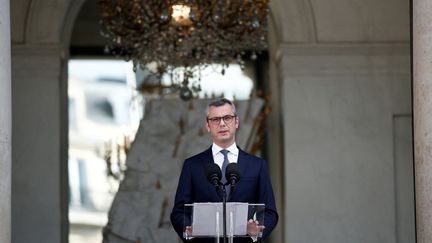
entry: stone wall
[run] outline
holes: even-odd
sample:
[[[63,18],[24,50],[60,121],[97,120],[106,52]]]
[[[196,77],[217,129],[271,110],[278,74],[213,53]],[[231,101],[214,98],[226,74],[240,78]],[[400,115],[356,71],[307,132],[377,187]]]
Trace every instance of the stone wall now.
[[[0,6],[3,6],[0,10],[0,108],[1,112],[0,119],[0,197],[0,243],[9,243],[11,240],[11,179],[11,164],[12,122],[11,85],[11,67],[10,58],[11,54],[10,39],[10,25],[9,0],[0,0]]]

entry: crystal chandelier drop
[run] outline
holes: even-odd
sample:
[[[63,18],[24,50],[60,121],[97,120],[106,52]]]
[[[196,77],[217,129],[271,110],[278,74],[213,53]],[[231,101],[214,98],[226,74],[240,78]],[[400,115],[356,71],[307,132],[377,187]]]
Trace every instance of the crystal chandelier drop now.
[[[158,67],[154,71],[159,75],[170,73],[174,79],[173,85],[178,87],[181,97],[186,100],[190,98],[200,90],[199,70],[212,63],[219,63],[226,67],[231,63],[237,62],[243,67],[247,52],[253,60],[257,53],[267,48],[267,16],[269,12],[268,0],[99,0],[101,11],[102,36],[107,37],[106,51],[121,56],[126,60],[132,60],[134,64],[134,71],[138,68],[145,69],[150,62]],[[224,68],[220,71],[224,74]]]

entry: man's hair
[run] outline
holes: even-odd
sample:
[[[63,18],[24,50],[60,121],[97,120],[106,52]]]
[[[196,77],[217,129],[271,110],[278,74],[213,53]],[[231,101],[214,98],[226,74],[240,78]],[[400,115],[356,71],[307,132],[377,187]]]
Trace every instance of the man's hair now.
[[[233,102],[228,99],[224,98],[219,98],[210,102],[208,106],[207,105],[206,113],[206,117],[208,117],[209,112],[209,108],[212,107],[216,107],[225,106],[223,105],[227,104],[231,105],[234,115],[238,115],[236,113],[236,108]]]

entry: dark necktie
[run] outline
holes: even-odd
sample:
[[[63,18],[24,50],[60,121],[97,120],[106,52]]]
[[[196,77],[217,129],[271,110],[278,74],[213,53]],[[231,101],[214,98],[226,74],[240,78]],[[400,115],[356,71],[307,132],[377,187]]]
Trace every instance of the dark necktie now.
[[[228,150],[223,149],[223,150],[219,151],[223,154],[224,158],[221,170],[222,170],[222,177],[221,181],[222,183],[226,183],[227,182],[225,174],[226,172],[226,168],[229,163],[228,156]],[[227,186],[226,189],[227,198],[228,198],[230,191],[230,186]]]

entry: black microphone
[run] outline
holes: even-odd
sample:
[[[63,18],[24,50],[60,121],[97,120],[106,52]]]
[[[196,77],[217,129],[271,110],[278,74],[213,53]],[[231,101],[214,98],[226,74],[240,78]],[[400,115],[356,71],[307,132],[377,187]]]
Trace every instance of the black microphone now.
[[[239,167],[237,163],[229,163],[226,168],[226,170],[225,174],[227,182],[230,184],[231,188],[234,188],[235,184],[240,180],[241,176],[241,172]]]
[[[222,176],[222,174],[220,168],[217,164],[213,163],[211,163],[206,166],[206,171],[207,179],[217,188],[219,187],[219,183]]]

